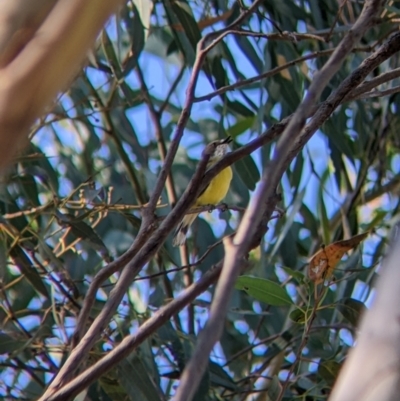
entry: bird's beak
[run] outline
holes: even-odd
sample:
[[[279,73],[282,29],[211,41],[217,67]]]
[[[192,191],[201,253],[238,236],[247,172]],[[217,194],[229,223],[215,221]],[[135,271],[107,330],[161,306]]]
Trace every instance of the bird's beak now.
[[[222,144],[228,144],[232,142],[233,140],[231,136],[229,136],[220,143]]]

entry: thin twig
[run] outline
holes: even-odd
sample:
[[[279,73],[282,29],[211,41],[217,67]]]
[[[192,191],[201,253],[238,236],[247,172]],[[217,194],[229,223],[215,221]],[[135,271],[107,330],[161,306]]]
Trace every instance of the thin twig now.
[[[295,359],[291,365],[288,371],[287,376],[281,388],[279,395],[275,401],[281,401],[283,397],[287,387],[288,387],[291,376],[294,372],[295,368],[300,361],[302,353],[307,344],[313,321],[315,320],[317,311],[321,300],[327,290],[327,287],[322,287],[321,291],[314,301],[314,305],[310,315],[306,322],[303,335],[302,340],[296,352]]]
[[[232,29],[229,33],[240,36],[247,36],[251,37],[264,38],[270,40],[280,40],[285,41],[289,40],[290,41],[295,42],[303,40],[313,40],[325,42],[327,40],[323,37],[315,34],[307,33],[300,33],[294,32],[284,31],[280,33],[265,33],[249,31],[243,29],[239,30]]]
[[[369,92],[364,93],[354,97],[352,100],[366,99],[373,98],[385,97],[390,95],[395,94],[400,92],[400,85],[398,85],[386,90],[373,90]]]
[[[172,95],[175,91],[175,90],[182,79],[183,78],[186,67],[185,65],[182,65],[178,74],[176,78],[172,84],[164,101],[160,107],[159,108],[157,112],[159,115],[163,114],[163,113],[168,106],[169,105],[169,101]]]
[[[274,68],[256,76],[240,81],[234,83],[230,85],[224,86],[213,92],[203,96],[197,97],[194,100],[194,102],[201,102],[205,100],[210,100],[215,97],[222,94],[235,89],[245,86],[247,86],[255,82],[258,82],[264,79],[275,75],[282,71],[287,69],[292,66],[305,61],[315,59],[315,58],[329,55],[333,53],[335,49],[328,49],[311,53],[288,62],[280,66]]]
[[[163,136],[163,130],[160,119],[161,115],[156,109],[150,97],[149,89],[148,89],[140,64],[136,68],[136,70],[141,89],[142,95],[149,109],[150,116],[154,126],[158,149],[161,161],[163,164],[166,159],[167,149]],[[176,194],[174,186],[173,179],[171,172],[168,173],[166,180],[166,186],[168,198],[171,205],[174,206],[176,202]]]
[[[369,80],[364,82],[364,83],[352,91],[350,93],[345,99],[345,101],[351,101],[355,99],[359,98],[359,96],[368,92],[380,85],[389,81],[400,77],[400,67],[395,69],[391,70]]]

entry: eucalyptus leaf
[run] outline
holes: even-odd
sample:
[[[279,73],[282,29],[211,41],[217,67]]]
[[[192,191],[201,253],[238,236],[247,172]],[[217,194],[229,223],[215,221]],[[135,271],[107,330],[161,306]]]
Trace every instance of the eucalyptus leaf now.
[[[285,289],[278,284],[269,280],[248,276],[241,276],[236,280],[235,288],[244,291],[249,295],[258,300],[267,304],[278,306],[288,305],[292,305],[293,302],[287,293]]]

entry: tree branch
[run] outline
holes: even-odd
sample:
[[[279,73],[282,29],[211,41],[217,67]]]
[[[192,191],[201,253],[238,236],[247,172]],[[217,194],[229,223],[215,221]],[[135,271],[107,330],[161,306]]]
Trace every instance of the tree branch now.
[[[58,0],[38,0],[34,2],[27,2],[24,0],[3,0],[1,4],[0,23],[0,69],[8,65],[31,39],[40,25],[41,25]]]
[[[85,60],[87,52],[93,44],[97,35],[111,14],[116,11],[122,1],[92,0],[59,0],[49,12],[42,7],[42,15],[43,21],[36,31],[24,38],[29,42],[19,43],[19,52],[6,58],[7,64],[0,69],[0,170],[9,162],[23,143],[27,140],[29,129],[36,119],[40,117],[56,96],[72,79]],[[51,7],[50,2],[44,7]]]
[[[399,224],[394,229],[394,237],[392,243],[391,251],[382,268],[382,273],[377,283],[376,290],[376,296],[372,308],[365,313],[361,324],[356,346],[351,350],[341,371],[331,394],[330,401],[370,401],[374,400],[387,401],[397,400],[399,392],[400,336],[399,314],[398,307],[400,303],[400,293],[399,289],[400,275],[398,264],[400,257],[400,247]]]
[[[290,61],[284,64],[271,69],[263,73],[256,76],[233,83],[233,84],[224,86],[206,95],[200,96],[195,98],[193,101],[197,103],[206,100],[210,100],[215,97],[230,91],[243,87],[270,77],[275,75],[282,71],[286,70],[290,67],[305,61],[329,55],[333,53],[334,49],[327,49],[325,50],[317,51],[298,58]]]

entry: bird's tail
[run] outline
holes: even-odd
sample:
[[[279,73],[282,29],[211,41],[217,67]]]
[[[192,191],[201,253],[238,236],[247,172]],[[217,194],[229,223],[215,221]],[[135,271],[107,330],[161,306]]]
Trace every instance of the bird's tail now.
[[[187,214],[182,220],[175,232],[172,243],[173,243],[173,246],[179,246],[184,244],[185,242],[186,236],[189,229],[191,225],[196,218],[198,214]]]

